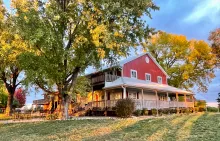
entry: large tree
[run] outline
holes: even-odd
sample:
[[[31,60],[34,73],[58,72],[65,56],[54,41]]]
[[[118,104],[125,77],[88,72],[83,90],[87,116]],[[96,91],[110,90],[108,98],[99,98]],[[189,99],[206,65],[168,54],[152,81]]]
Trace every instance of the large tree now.
[[[218,64],[220,64],[220,28],[217,28],[217,29],[211,32],[209,37],[209,41],[211,41],[212,51],[216,56],[218,59]]]
[[[211,48],[205,41],[201,40],[187,40],[186,36],[180,35],[170,34],[160,31],[159,30],[158,34],[152,36],[148,44],[142,44],[147,47],[149,51],[166,71],[170,77],[168,80],[168,83],[173,86],[180,88],[183,88],[188,90],[197,85],[199,91],[207,91],[207,87],[209,83],[215,75],[214,74],[214,66],[216,62],[216,57],[211,53]]]
[[[27,82],[32,82],[37,85],[46,92],[53,92],[57,89],[62,100],[62,118],[68,118],[67,108],[71,92],[74,90],[77,77],[89,66],[99,66],[102,59],[103,60],[108,63],[114,62],[121,56],[128,56],[128,51],[132,48],[136,48],[143,39],[148,37],[152,32],[153,30],[147,26],[145,22],[140,18],[144,15],[151,17],[149,12],[152,10],[158,9],[151,0],[113,0],[109,1],[103,0],[53,0],[43,1],[29,0],[25,1],[21,0],[13,0],[13,7],[15,8],[16,24],[20,31],[20,33],[25,40],[29,42],[30,48],[35,51],[33,52],[24,53],[20,59],[25,70],[27,78],[26,77]]]
[[[0,1],[0,63],[0,81],[2,81],[7,90],[8,94],[7,106],[6,110],[6,114],[11,115],[12,111],[12,106],[14,95],[16,88],[20,83],[19,81],[18,83],[18,78],[21,71],[19,65],[18,60],[17,60],[19,55],[24,51],[25,47],[25,43],[16,32],[16,30],[12,21],[10,14],[7,13],[5,9],[1,0]]]

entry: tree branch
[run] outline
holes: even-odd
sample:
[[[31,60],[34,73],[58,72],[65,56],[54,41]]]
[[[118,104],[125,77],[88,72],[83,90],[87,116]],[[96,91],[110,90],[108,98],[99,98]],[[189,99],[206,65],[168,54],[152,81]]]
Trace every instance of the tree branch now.
[[[54,93],[56,92],[51,91],[48,89],[44,87],[44,85],[37,80],[35,80],[35,83],[39,88],[48,93]]]

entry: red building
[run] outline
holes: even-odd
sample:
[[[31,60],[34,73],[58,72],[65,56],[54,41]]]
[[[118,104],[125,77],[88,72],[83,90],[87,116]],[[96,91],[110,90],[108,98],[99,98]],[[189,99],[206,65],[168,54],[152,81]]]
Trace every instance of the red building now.
[[[167,80],[169,77],[162,67],[157,63],[150,53],[145,53],[140,55],[126,59],[121,61],[117,64],[113,66],[109,67],[105,67],[100,71],[92,73],[87,75],[91,80],[93,90],[91,95],[92,98],[90,99],[88,104],[94,107],[102,107],[100,108],[109,107],[114,107],[118,99],[126,98],[128,97],[134,99],[136,105],[136,109],[141,109],[145,108],[149,109],[174,108],[179,108],[194,107],[193,97],[193,93],[188,91],[182,90],[168,85]]]

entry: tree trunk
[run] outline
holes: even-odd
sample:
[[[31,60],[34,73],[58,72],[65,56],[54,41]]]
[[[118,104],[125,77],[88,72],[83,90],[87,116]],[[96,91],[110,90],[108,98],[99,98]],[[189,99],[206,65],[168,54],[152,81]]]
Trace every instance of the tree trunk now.
[[[12,110],[13,106],[12,108],[13,100],[13,95],[15,94],[9,93],[7,102],[6,115],[11,116],[12,116]]]
[[[68,119],[69,117],[68,111],[69,107],[68,109],[69,105],[69,96],[67,94],[63,94],[65,95],[62,95],[62,100],[61,107],[60,116],[59,117],[64,120]]]

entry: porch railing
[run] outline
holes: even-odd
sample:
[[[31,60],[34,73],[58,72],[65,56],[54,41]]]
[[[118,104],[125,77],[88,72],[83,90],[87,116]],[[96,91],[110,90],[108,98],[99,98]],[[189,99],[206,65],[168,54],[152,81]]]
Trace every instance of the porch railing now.
[[[143,100],[143,104],[142,105],[142,100],[138,99],[134,100],[136,108],[136,109],[140,109],[145,108],[150,109],[159,108],[157,109],[168,108],[175,108],[177,107],[182,108],[193,107],[194,105],[194,103],[192,102],[185,102],[169,101],[164,101],[148,100]],[[89,104],[92,104],[92,107],[98,107],[102,108],[107,107],[114,107],[116,104],[117,100],[107,100],[106,103],[106,107],[105,105],[105,101],[104,100],[100,101],[94,101]]]

